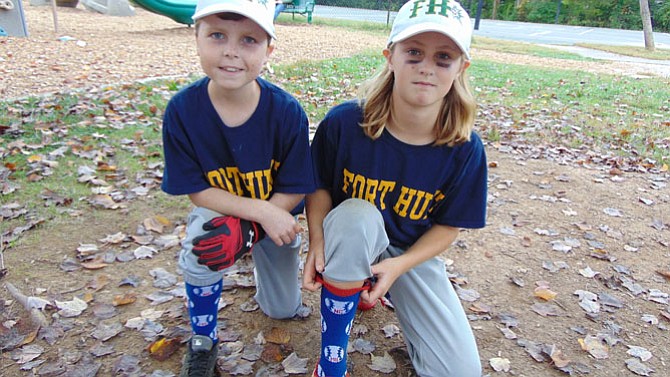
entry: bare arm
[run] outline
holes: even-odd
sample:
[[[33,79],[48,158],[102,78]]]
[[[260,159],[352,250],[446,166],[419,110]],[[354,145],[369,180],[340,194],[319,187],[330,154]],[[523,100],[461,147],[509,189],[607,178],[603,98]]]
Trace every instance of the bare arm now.
[[[188,195],[195,206],[207,208],[217,212],[256,222],[262,226],[268,236],[279,246],[291,243],[302,229],[290,212],[303,198],[303,194],[290,194],[276,193],[268,201],[237,196],[223,190],[215,188],[209,188],[200,192]]]
[[[322,284],[315,282],[316,274],[323,272],[325,263],[324,250],[323,220],[332,208],[332,200],[328,191],[323,189],[318,189],[317,191],[306,196],[306,210],[309,233],[309,248],[303,274],[303,288],[312,291],[318,290]]]

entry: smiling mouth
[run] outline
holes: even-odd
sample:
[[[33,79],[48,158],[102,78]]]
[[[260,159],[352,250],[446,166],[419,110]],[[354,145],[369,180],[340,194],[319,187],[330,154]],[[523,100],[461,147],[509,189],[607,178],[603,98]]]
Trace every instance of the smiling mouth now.
[[[220,69],[226,72],[231,72],[233,73],[242,71],[242,69],[231,67],[220,67]]]

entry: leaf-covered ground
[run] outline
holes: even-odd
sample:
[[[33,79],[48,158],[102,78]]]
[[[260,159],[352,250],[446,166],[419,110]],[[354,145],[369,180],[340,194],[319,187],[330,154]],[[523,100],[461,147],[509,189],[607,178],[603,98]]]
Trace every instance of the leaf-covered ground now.
[[[535,377],[575,375],[604,376],[667,376],[670,360],[668,341],[670,322],[670,194],[668,173],[654,170],[619,169],[612,157],[559,146],[488,142],[487,151],[490,167],[488,227],[464,233],[443,257],[471,321],[479,346],[485,374]],[[81,199],[61,193],[43,193],[34,200],[48,202],[69,214],[60,222],[24,217],[22,203],[2,203],[2,234],[17,239],[3,254],[6,271],[0,282],[0,376],[172,376],[178,373],[188,323],[184,316],[183,291],[175,261],[188,203],[175,204],[157,189],[156,167],[147,165],[142,177],[125,177],[124,190],[101,190],[99,196],[88,196],[90,211],[67,212],[68,201]],[[61,32],[87,44],[55,40],[48,8],[35,9],[26,5],[31,40],[0,39],[3,60],[0,88],[9,97],[59,89],[95,87],[99,84],[197,72],[197,61],[190,46],[192,31],[142,11],[134,18],[123,19],[94,16],[81,9],[58,11]],[[220,312],[222,355],[220,366],[225,375],[303,375],[315,365],[319,341],[318,296],[305,292],[303,317],[288,321],[268,320],[253,303],[253,277],[248,259],[226,278],[227,287]],[[353,376],[412,375],[402,356],[402,338],[391,308],[382,306],[357,315],[350,356]],[[308,33],[306,27],[279,25],[280,41],[294,36],[313,48],[298,55],[304,58],[331,57],[324,47],[346,40],[331,37],[334,32],[321,27],[318,34]],[[79,179],[82,185],[96,186],[99,176],[113,177],[111,168],[90,163],[95,168],[64,179]],[[506,116],[483,106],[482,120]],[[22,217],[24,228],[5,229],[4,223]],[[80,158],[94,160],[96,151],[79,150]],[[279,53],[288,47],[279,44],[276,59],[292,59]],[[30,144],[12,146],[29,154]],[[360,46],[361,50],[377,40],[372,37]],[[39,80],[21,76],[28,70]],[[127,148],[145,148],[130,141]],[[321,49],[316,57],[306,52]]]

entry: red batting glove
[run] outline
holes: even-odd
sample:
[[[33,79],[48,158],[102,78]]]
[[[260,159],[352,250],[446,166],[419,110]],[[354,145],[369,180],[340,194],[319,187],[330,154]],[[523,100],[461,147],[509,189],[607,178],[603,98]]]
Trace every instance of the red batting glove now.
[[[257,223],[231,216],[218,216],[203,224],[202,228],[208,232],[193,239],[193,247],[192,251],[198,258],[198,263],[206,266],[213,271],[218,271],[230,267],[239,259],[253,248],[254,244],[266,235],[261,226]]]

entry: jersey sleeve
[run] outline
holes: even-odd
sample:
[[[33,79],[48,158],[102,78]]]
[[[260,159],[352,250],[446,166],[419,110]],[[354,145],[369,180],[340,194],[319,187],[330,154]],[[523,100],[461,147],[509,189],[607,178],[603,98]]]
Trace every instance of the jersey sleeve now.
[[[483,143],[477,134],[473,132],[470,142],[460,148],[458,156],[458,169],[454,181],[444,188],[444,197],[436,207],[433,216],[434,221],[438,224],[463,228],[484,228],[486,221],[488,167]]]
[[[204,176],[202,168],[198,162],[196,152],[193,144],[185,131],[185,125],[177,110],[178,106],[175,104],[182,98],[177,96],[169,102],[164,116],[162,133],[164,158],[165,163],[162,183],[161,187],[164,192],[173,195],[181,195],[195,193],[211,187]]]
[[[325,189],[331,192],[334,184],[335,166],[339,157],[338,148],[342,125],[343,104],[331,109],[319,124],[313,139],[311,146],[311,153],[314,169],[314,173],[317,189]]]
[[[310,157],[309,134],[309,121],[304,111],[296,101],[290,105],[286,107],[285,114],[281,117],[285,122],[283,135],[286,135],[284,139],[283,155],[275,184],[274,190],[278,192],[298,194],[306,194],[314,191],[314,178],[313,174],[312,161]]]

